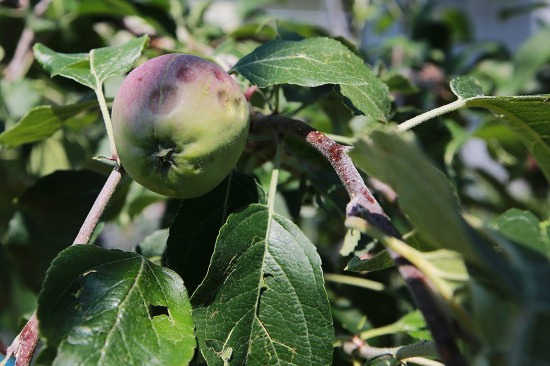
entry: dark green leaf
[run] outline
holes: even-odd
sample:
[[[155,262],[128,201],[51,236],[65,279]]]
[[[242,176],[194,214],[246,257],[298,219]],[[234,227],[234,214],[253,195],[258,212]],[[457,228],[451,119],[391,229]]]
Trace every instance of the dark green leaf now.
[[[51,136],[70,118],[75,116],[93,106],[97,105],[97,101],[88,101],[80,103],[59,107],[47,106],[39,106],[32,109],[16,124],[11,128],[5,131],[0,134],[0,143],[13,148],[22,144],[39,141]]]
[[[543,225],[533,213],[516,209],[510,209],[497,218],[493,227],[506,237],[516,242],[524,245],[540,253],[544,256],[550,258],[550,239],[548,235],[548,224]]]
[[[78,3],[77,13],[81,14],[94,15],[99,15],[108,14],[112,16],[119,16],[138,15],[139,13],[131,3],[127,1],[121,0],[103,0],[99,1],[95,0],[84,0]]]
[[[53,76],[58,75],[72,79],[95,90],[99,87],[104,80],[110,76],[123,74],[129,70],[141,54],[143,48],[148,40],[148,36],[137,37],[122,45],[95,49],[91,50],[89,53],[69,54],[58,53],[39,43],[35,44],[33,48],[35,57],[44,68],[47,71]]]
[[[160,229],[155,231],[146,237],[138,244],[137,251],[142,255],[157,264],[160,264],[160,260],[165,252],[166,247],[169,233],[169,229]]]
[[[352,102],[353,106],[365,114],[378,120],[386,121],[390,107],[389,93],[387,88],[364,63],[363,60],[341,43],[333,39],[319,37],[296,41],[288,41],[278,40],[269,42],[259,47],[250,54],[244,57],[234,66],[234,70],[240,73],[253,83],[261,87],[279,84],[294,84],[310,87],[314,87],[326,84],[339,85],[341,94]]]
[[[183,201],[182,205],[171,227],[167,245],[166,258],[168,267],[176,271],[183,279],[190,293],[196,289],[206,274],[214,248],[215,242],[220,229],[230,214],[250,204],[261,202],[262,198],[259,194],[258,188],[253,178],[235,171],[213,190],[203,196]]]
[[[403,365],[401,361],[390,354],[386,354],[388,355],[383,355],[375,357],[369,360],[365,365],[366,366],[398,366]]]
[[[361,333],[361,338],[366,340],[384,335],[403,333],[408,334],[413,337],[419,339],[432,339],[428,330],[427,332],[425,320],[419,310],[415,310],[405,315],[393,323],[378,328],[374,328],[366,330]]]
[[[41,334],[49,346],[57,346],[58,350],[54,365],[78,364],[83,365],[186,365],[192,357],[195,346],[191,308],[183,282],[174,272],[153,264],[138,254],[100,248],[89,245],[78,245],[67,248],[53,261],[39,297],[38,314]]]
[[[389,254],[385,250],[378,253],[372,257],[367,259],[363,259],[357,256],[351,259],[348,263],[345,269],[349,271],[358,272],[369,272],[381,270],[386,269],[392,267],[394,263]]]
[[[106,180],[106,176],[90,171],[58,171],[40,179],[19,198],[15,214],[10,223],[3,242],[27,284],[37,291],[40,287],[45,273],[52,259],[56,256],[58,252],[72,243],[91,207]]]
[[[207,276],[192,297],[198,338],[201,351],[209,365],[242,365],[278,365],[283,364],[308,365],[331,365],[333,335],[332,320],[323,282],[320,259],[314,247],[295,225],[286,219],[270,212],[266,206],[256,204],[230,217],[220,232]]]

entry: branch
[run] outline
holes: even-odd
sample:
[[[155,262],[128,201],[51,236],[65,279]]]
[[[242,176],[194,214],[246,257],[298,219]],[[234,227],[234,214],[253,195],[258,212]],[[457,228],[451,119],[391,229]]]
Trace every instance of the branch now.
[[[4,71],[4,76],[5,80],[10,81],[18,80],[24,76],[32,63],[32,56],[31,47],[34,41],[34,37],[35,35],[32,29],[26,26],[20,36],[12,59]],[[35,17],[39,17],[45,13],[51,0],[40,0],[35,6],[32,13]]]
[[[79,232],[72,245],[87,244],[98,222],[113,194],[122,177],[124,170],[117,165],[112,171],[83,223]],[[38,320],[35,312],[9,347],[5,358],[0,364],[0,366],[4,366],[12,355],[16,358],[16,366],[29,366],[37,345],[39,337]]]
[[[365,184],[362,178],[347,154],[350,148],[337,143],[305,123],[301,121],[280,115],[270,115],[252,114],[251,119],[251,133],[276,132],[281,134],[290,133],[302,137],[331,163],[350,196],[350,201],[346,209],[348,217],[356,216],[364,218],[373,226],[387,235],[401,239],[401,236]],[[455,331],[448,316],[438,303],[437,296],[431,284],[421,271],[412,264],[405,258],[391,249],[386,248],[392,258],[424,317],[432,334],[440,356],[444,363],[449,366],[462,366],[466,365],[455,340]]]
[[[79,232],[72,245],[79,244],[87,244],[99,220],[112,196],[122,177],[124,170],[118,166],[113,169],[96,200],[94,203],[81,227]]]

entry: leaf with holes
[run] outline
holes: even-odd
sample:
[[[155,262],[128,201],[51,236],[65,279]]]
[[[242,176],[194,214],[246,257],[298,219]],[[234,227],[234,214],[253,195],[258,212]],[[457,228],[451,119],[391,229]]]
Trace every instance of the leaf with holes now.
[[[387,86],[375,76],[362,59],[341,43],[333,39],[319,37],[295,41],[277,40],[269,42],[259,47],[251,53],[240,60],[233,69],[243,75],[253,83],[261,87],[280,84],[291,84],[312,87],[328,84],[338,85],[340,93],[351,102],[356,109],[367,115],[384,122],[388,116],[390,108],[389,92]]]
[[[181,279],[172,271],[155,265],[136,253],[108,250],[88,245],[79,245],[67,248],[52,262],[38,300],[38,316],[41,334],[45,339],[48,346],[58,348],[54,365],[78,364],[83,365],[186,365],[192,357],[195,346],[191,309],[186,290]]]
[[[95,90],[99,87],[104,80],[111,76],[123,74],[128,71],[139,57],[148,39],[147,35],[141,37],[135,38],[124,44],[117,46],[100,48],[91,50],[88,54],[84,53],[70,54],[58,53],[39,43],[33,47],[35,57],[45,70],[49,72],[52,76],[59,75],[76,81]]]
[[[333,336],[332,319],[322,276],[320,259],[313,245],[292,222],[271,212],[265,205],[255,204],[240,212],[230,216],[220,232],[206,278],[193,295],[192,300],[199,344],[202,353],[209,365],[278,365],[282,364],[309,365],[330,365],[332,361]]]

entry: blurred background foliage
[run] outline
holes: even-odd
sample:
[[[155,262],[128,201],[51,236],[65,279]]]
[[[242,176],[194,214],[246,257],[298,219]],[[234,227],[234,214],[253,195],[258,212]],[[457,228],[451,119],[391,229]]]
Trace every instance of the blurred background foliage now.
[[[167,52],[193,53],[208,57],[227,69],[260,44],[275,38],[298,39],[314,36],[338,36],[366,60],[392,92],[392,121],[400,122],[455,99],[448,82],[457,75],[476,76],[487,95],[545,94],[550,92],[550,29],[543,16],[550,7],[546,2],[399,0],[358,0],[320,2],[172,0],[4,0],[0,4],[0,131],[8,129],[20,121],[31,109],[41,105],[62,106],[96,100],[92,91],[68,79],[50,78],[32,58],[32,44],[38,41],[59,52],[77,53],[121,43],[141,34],[148,34],[151,42],[140,62]],[[0,339],[8,343],[18,331],[21,319],[34,310],[37,294],[49,263],[61,249],[69,245],[112,166],[96,157],[110,154],[98,108],[94,104],[83,111],[59,117],[61,127],[46,138],[16,146],[0,146]],[[498,217],[507,209],[529,210],[531,223],[548,234],[549,186],[539,167],[517,136],[489,112],[463,109],[415,128],[419,143],[439,169],[447,173],[465,210],[484,221],[498,226]],[[301,141],[288,139],[275,211],[291,218],[318,247],[326,274],[340,274],[354,252],[346,249],[347,233],[343,223],[347,195],[329,164]],[[370,272],[368,278],[383,284],[382,289],[353,275],[343,279],[326,276],[338,336],[362,335],[372,345],[387,346],[416,338],[425,331],[423,321],[410,312],[414,306],[395,269]],[[286,86],[255,91],[250,102],[259,110],[267,113],[275,111],[303,119],[342,142],[369,132],[375,122],[346,108],[331,88],[323,87],[308,89]],[[103,247],[133,250],[146,236],[169,226],[182,203],[162,197],[124,178],[95,242]],[[268,188],[273,154],[273,144],[251,137],[238,169],[254,176],[264,188]],[[369,184],[398,227],[406,231],[407,222],[398,209],[392,189],[371,178]],[[489,5],[502,37],[493,39],[481,37],[472,10],[485,14]],[[312,7],[328,18],[316,25],[282,16],[301,13]],[[514,28],[506,25],[518,18],[528,19],[529,32],[519,41]],[[106,97],[112,101],[122,77],[113,77],[106,82]],[[137,249],[162,263],[162,252],[145,244]],[[335,354],[335,364],[349,364],[349,357],[341,348]],[[359,249],[367,252],[372,243],[360,243]],[[246,79],[236,76],[244,88],[248,87]]]

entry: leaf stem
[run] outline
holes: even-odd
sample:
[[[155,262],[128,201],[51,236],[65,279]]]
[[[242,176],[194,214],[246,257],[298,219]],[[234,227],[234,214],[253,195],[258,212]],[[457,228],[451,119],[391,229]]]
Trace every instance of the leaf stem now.
[[[402,131],[408,130],[424,122],[433,118],[456,110],[462,108],[466,106],[466,99],[458,99],[458,100],[431,110],[421,114],[402,123],[398,125],[398,129]]]
[[[112,122],[107,105],[105,97],[103,92],[103,88],[102,84],[98,80],[95,90],[104,122],[111,151],[111,160],[115,160],[119,165],[120,163],[118,157],[118,155],[114,141]]]
[[[274,160],[274,166],[271,177],[269,190],[268,195],[268,208],[270,213],[272,213],[274,209],[275,197],[277,192],[277,188],[279,176],[280,169],[281,153],[282,149],[281,147],[281,143],[277,144],[276,152]]]
[[[360,287],[371,290],[376,291],[382,291],[386,288],[382,283],[362,278],[351,276],[338,274],[334,274],[326,273],[324,276],[325,281],[333,282],[343,284]]]

